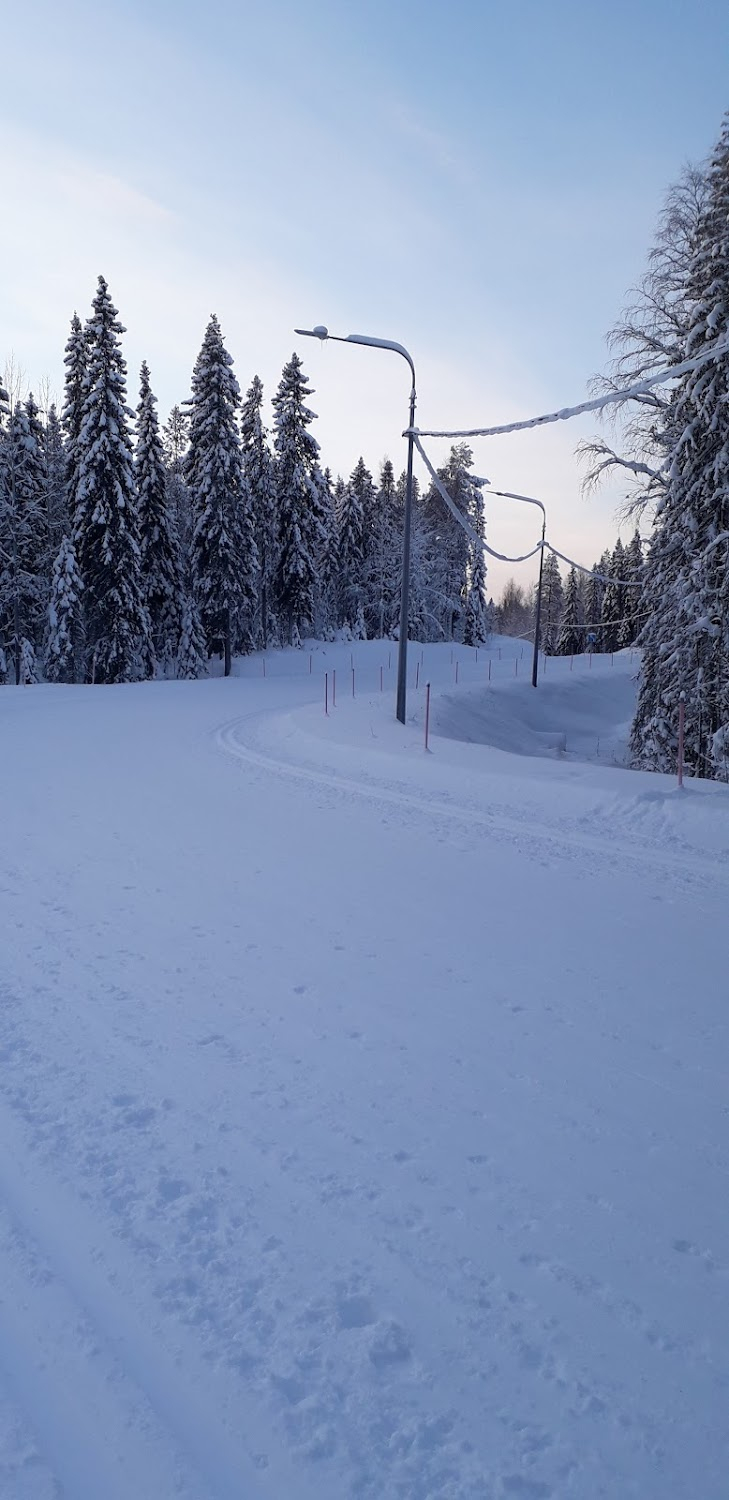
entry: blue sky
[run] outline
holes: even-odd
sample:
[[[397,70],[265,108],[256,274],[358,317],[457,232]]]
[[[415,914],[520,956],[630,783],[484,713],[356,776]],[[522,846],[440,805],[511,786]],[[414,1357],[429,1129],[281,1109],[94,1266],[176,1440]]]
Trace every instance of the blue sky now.
[[[324,321],[334,332],[368,332],[405,342],[417,361],[421,426],[467,426],[513,419],[584,399],[588,378],[605,364],[604,335],[642,269],[663,195],[685,162],[708,154],[729,103],[729,7],[717,0],[621,0],[609,6],[561,0],[433,4],[272,0],[256,7],[231,0],[99,4],[38,2],[31,8],[5,8],[0,65],[0,365],[12,351],[36,391],[43,377],[59,392],[68,320],[75,307],[84,317],[102,270],[125,322],[132,405],[140,359],[148,358],[162,413],[189,393],[190,373],[210,311],[218,312],[242,388],[259,372],[270,397],[285,361],[297,346],[313,381],[323,460],[346,474],[361,452],[374,468],[386,451],[400,463],[407,406],[407,370],[391,355],[295,340],[292,328]],[[477,445],[476,468],[500,487],[535,493],[548,502],[552,540],[588,564],[614,534],[615,490],[585,501],[573,447],[596,426],[587,419],[577,424]],[[487,517],[491,544],[518,549],[530,538],[531,513],[494,499]],[[494,589],[511,569],[493,568]]]

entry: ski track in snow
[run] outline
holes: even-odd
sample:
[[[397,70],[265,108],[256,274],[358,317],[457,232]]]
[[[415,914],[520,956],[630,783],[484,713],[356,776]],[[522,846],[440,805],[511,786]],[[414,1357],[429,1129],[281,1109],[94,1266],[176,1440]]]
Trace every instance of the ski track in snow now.
[[[717,954],[726,894],[725,868],[677,829],[658,798],[599,787],[587,811],[569,803],[555,783],[520,802],[498,779],[395,767],[392,758],[317,740],[307,715],[291,717],[286,686],[266,689],[272,708],[219,721],[239,683],[168,695],[170,724],[151,695],[132,692],[146,753],[143,785],[124,768],[133,742],[120,692],[77,700],[91,743],[78,782],[64,763],[80,731],[53,716],[62,695],[47,696],[62,784],[45,807],[37,734],[16,733],[41,810],[20,818],[17,862],[2,868],[4,902],[16,937],[0,986],[0,1500],[561,1500],[724,1500],[729,1250],[726,1233],[726,1089],[718,1043],[727,1026],[705,999],[724,971],[709,956],[687,1027],[680,1004],[695,968],[671,942],[671,922],[691,937],[705,920]],[[560,940],[558,908],[537,914],[538,943],[514,898],[548,903],[555,882],[585,947]],[[619,963],[639,899],[648,945],[663,931],[670,957],[633,953],[627,976]],[[114,802],[89,779],[102,744],[115,782]],[[615,890],[613,949],[596,907]],[[24,718],[31,726],[45,710],[39,693]],[[191,747],[170,772],[178,741]]]

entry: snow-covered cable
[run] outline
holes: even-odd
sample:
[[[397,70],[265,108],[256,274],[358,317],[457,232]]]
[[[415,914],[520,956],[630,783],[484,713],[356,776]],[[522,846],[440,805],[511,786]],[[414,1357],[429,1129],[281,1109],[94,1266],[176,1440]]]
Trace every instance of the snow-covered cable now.
[[[598,573],[593,573],[593,569],[580,564],[560,552],[547,540],[539,541],[531,551],[520,556],[507,556],[496,551],[487,544],[458,509],[429,459],[417,434],[413,432],[413,441],[426,467],[437,490],[452,516],[475,544],[481,547],[491,556],[500,561],[514,563],[526,561],[537,555],[544,546],[561,560],[579,571],[596,578],[605,583],[615,583],[623,587],[638,588],[642,586],[641,582],[617,579]],[[489,493],[523,500],[543,508],[540,502],[524,496],[494,490]]]
[[[642,581],[626,580],[616,578],[593,571],[593,569],[580,564],[559,551],[552,544],[545,540],[544,546],[558,558],[575,569],[606,584],[616,584],[621,587],[634,588],[642,588]]]
[[[491,556],[501,561],[517,563],[527,560],[539,553],[541,546],[541,542],[525,555],[516,557],[510,557],[499,553],[490,547],[462,514],[456,506],[429,459],[416,433],[413,433],[413,440],[437,490],[453,517],[477,546],[481,547]]]
[[[414,428],[413,433],[423,436],[452,438],[487,437],[512,433],[572,418],[625,400],[638,398],[654,386],[691,372],[710,359],[729,353],[729,342],[716,346],[676,365],[662,370],[630,387],[626,387],[580,404],[526,420],[487,428],[452,431]]]

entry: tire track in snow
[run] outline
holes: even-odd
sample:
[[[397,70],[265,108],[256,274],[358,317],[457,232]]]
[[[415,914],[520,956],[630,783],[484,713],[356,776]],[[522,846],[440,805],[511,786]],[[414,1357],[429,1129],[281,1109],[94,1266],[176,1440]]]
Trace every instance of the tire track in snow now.
[[[303,762],[289,761],[243,741],[240,730],[247,724],[259,723],[270,716],[258,713],[234,718],[211,732],[216,745],[223,753],[267,772],[302,781],[366,801],[391,805],[431,818],[435,817],[462,824],[467,828],[481,827],[495,839],[523,848],[527,845],[531,856],[536,853],[564,859],[566,851],[586,856],[585,865],[594,856],[599,856],[603,871],[607,864],[623,873],[627,869],[642,877],[648,869],[671,875],[674,888],[695,890],[698,885],[716,893],[717,874],[721,872],[721,862],[682,852],[683,868],[677,868],[675,855],[648,845],[642,832],[639,845],[612,837],[593,837],[576,829],[574,820],[566,827],[566,814],[553,822],[535,821],[532,810],[522,818],[432,797],[427,800],[365,775],[359,781],[329,768],[319,769]]]
[[[163,1319],[146,1326],[133,1304],[134,1269],[125,1265],[124,1250],[77,1199],[72,1204],[55,1182],[46,1176],[23,1142],[13,1120],[3,1107],[0,1111],[0,1216],[10,1228],[9,1253],[3,1253],[0,1286],[1,1362],[30,1422],[39,1432],[71,1500],[164,1500],[185,1493],[197,1500],[264,1500],[292,1493],[313,1500],[279,1457],[274,1440],[266,1446],[277,1458],[263,1473],[217,1415],[216,1375],[209,1365],[200,1366],[178,1326],[173,1331],[174,1354],[167,1351]],[[167,1473],[172,1455],[178,1474],[167,1491],[159,1487],[159,1449],[167,1449]],[[260,1439],[263,1413],[257,1409],[240,1413],[240,1424]],[[187,1490],[179,1484],[179,1460],[182,1455],[198,1474]],[[85,1332],[68,1364],[68,1327]],[[135,1414],[145,1441],[130,1431],[129,1411]],[[109,1452],[109,1433],[117,1431],[123,1449]],[[150,1466],[158,1476],[150,1489]]]

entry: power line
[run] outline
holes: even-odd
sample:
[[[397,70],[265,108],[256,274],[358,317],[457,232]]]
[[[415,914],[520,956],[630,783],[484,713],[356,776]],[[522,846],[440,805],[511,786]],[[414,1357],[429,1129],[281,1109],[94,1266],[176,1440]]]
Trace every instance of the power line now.
[[[513,433],[573,418],[625,400],[635,399],[646,393],[654,386],[679,377],[694,370],[709,360],[729,353],[729,341],[703,352],[699,355],[663,370],[630,387],[622,388],[581,404],[522,421],[486,428],[451,431],[413,428],[412,432],[421,436],[454,438],[487,437]],[[404,435],[409,435],[410,429]]]

